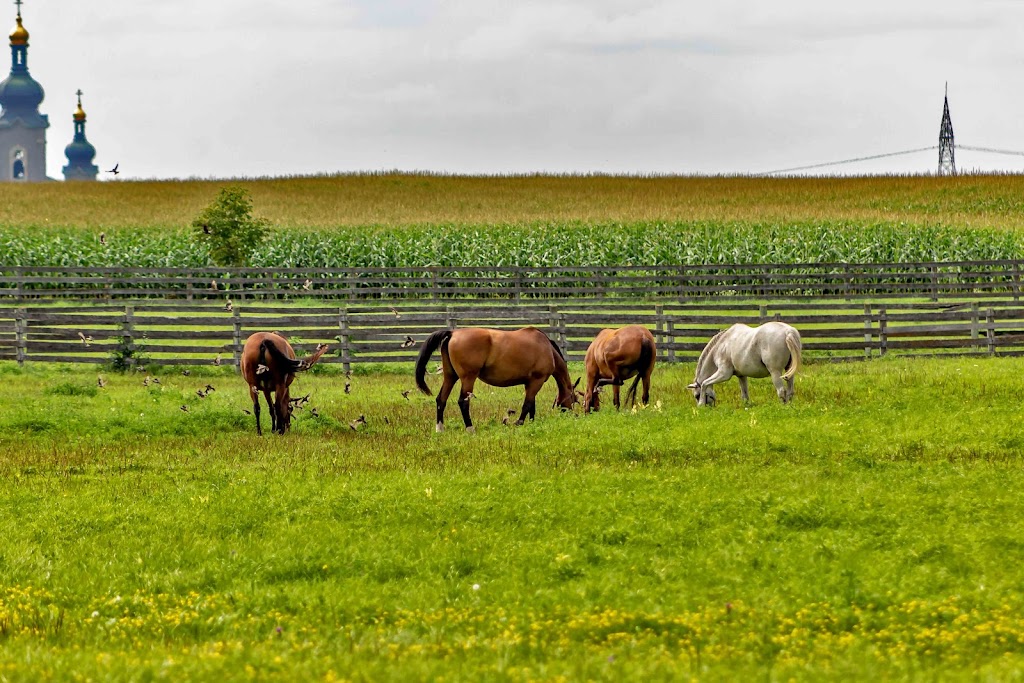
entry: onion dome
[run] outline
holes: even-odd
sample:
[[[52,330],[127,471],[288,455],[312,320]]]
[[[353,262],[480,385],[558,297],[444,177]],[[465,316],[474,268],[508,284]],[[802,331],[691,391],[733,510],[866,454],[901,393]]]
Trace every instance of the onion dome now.
[[[65,154],[69,163],[62,169],[66,180],[95,180],[98,173],[98,167],[92,163],[96,153],[95,147],[87,140],[85,131],[86,115],[82,107],[81,100],[82,91],[78,90],[76,94],[78,98],[78,104],[73,116],[74,126],[74,137],[72,142],[65,147]]]
[[[24,28],[19,10],[17,18],[17,25],[10,35],[10,42],[12,58],[10,75],[0,83],[0,105],[3,109],[3,113],[0,117],[0,126],[19,120],[26,126],[32,128],[44,128],[48,126],[47,118],[38,112],[38,108],[44,97],[44,91],[41,85],[30,76],[27,65],[28,43],[28,31]]]
[[[27,45],[29,37],[29,32],[23,27],[22,18],[19,13],[16,20],[17,25],[9,34],[11,45]]]

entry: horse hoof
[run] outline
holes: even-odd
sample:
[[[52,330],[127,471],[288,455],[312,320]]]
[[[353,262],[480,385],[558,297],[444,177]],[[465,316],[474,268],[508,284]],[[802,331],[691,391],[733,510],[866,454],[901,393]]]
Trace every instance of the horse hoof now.
[[[476,431],[475,426],[470,426],[466,428],[467,433],[474,434]]]
[[[445,431],[445,427],[443,423],[437,423],[436,427],[436,431],[437,433],[441,433]]]

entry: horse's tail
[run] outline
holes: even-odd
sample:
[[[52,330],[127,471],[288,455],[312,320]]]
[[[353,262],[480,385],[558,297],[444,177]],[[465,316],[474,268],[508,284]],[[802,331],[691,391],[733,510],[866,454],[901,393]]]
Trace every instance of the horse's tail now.
[[[626,399],[631,405],[635,405],[636,401],[636,393],[638,385],[646,374],[655,361],[656,352],[654,340],[646,336],[641,339],[641,344],[640,355],[637,364],[637,374],[632,384],[626,394]]]
[[[275,365],[285,371],[293,373],[305,369],[305,361],[290,358],[270,339],[264,339],[260,345],[260,350],[259,363],[266,366],[266,353],[268,353],[273,360]]]
[[[452,334],[452,330],[444,329],[433,333],[425,340],[422,346],[416,363],[415,374],[415,379],[417,387],[424,393],[428,395],[432,393],[425,380],[426,367],[433,352],[444,343],[448,341]]]
[[[329,348],[327,344],[318,344],[318,345],[311,357],[300,362],[303,364],[301,370],[308,370],[314,365]]]
[[[788,380],[793,378],[799,369],[801,362],[802,344],[799,334],[793,327],[786,331],[785,342],[791,356],[789,367],[782,376],[783,379]]]

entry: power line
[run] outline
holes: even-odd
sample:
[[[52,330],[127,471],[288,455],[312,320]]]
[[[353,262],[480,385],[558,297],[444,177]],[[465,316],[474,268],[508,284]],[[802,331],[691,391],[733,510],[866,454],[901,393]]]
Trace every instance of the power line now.
[[[889,157],[904,155],[934,150],[938,148],[938,144],[932,146],[895,152],[874,155],[831,162],[775,170],[754,174],[754,176],[762,176],[833,166]],[[973,149],[961,146],[957,146],[966,149]],[[994,150],[985,150],[988,151],[996,151]]]
[[[1003,150],[991,148],[962,145],[957,145],[957,148],[972,151],[984,152],[1015,156],[1024,156],[1024,152],[1018,151]]]

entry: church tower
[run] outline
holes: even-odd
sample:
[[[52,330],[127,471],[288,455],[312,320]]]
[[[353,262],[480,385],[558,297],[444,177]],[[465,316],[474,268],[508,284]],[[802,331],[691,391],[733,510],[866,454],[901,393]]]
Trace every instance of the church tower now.
[[[44,98],[44,91],[40,84],[31,77],[28,70],[27,59],[29,32],[23,27],[20,9],[23,0],[15,0],[18,9],[15,28],[10,33],[12,64],[9,76],[0,83],[0,181],[46,181],[46,130],[49,126],[48,117],[39,113],[38,107]]]
[[[81,99],[82,91],[77,90],[78,106],[73,116],[74,126],[74,139],[64,150],[69,163],[63,167],[63,174],[66,180],[95,180],[100,169],[92,162],[95,155],[95,148],[86,138],[85,129],[86,115],[82,107]]]

